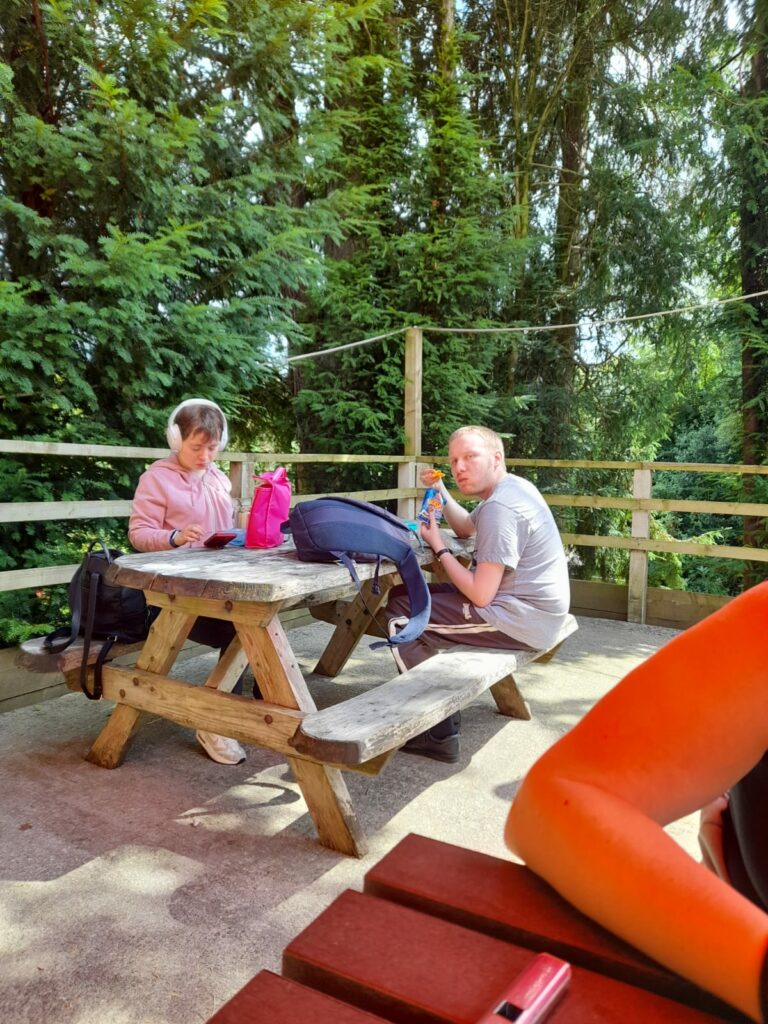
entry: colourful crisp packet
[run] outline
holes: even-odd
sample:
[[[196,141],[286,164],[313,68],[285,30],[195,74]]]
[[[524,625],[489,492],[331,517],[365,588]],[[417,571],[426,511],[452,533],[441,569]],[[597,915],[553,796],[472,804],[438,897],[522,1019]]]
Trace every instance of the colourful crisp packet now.
[[[444,501],[441,491],[438,487],[429,487],[425,492],[420,511],[417,518],[424,523],[429,523],[429,516],[430,512],[434,512],[434,522],[440,522],[442,518]],[[443,476],[443,472],[435,471],[434,475],[437,480]]]

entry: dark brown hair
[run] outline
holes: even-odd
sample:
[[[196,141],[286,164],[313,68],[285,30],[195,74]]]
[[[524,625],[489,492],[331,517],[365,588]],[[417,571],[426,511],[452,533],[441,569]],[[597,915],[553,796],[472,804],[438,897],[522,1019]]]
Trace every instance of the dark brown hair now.
[[[224,433],[225,423],[223,415],[219,409],[207,404],[191,404],[183,407],[174,418],[174,422],[178,427],[183,441],[197,432],[202,433],[206,440],[220,440]]]

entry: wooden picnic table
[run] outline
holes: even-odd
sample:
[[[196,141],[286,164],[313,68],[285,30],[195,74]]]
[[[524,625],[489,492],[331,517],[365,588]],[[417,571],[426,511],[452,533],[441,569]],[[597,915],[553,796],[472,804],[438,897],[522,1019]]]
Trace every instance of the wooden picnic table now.
[[[183,549],[121,556],[106,572],[108,582],[144,590],[148,603],[160,609],[133,667],[110,661],[102,669],[102,696],[118,705],[86,755],[88,760],[107,769],[120,766],[142,714],[154,714],[193,729],[216,733],[282,754],[293,771],[322,844],[346,855],[363,856],[367,846],[342,775],[344,769],[375,776],[404,743],[490,690],[500,714],[525,720],[531,716],[514,677],[525,664],[550,660],[565,638],[578,627],[570,615],[549,650],[460,650],[440,652],[425,663],[322,710],[317,709],[278,614],[300,606],[335,627],[314,672],[331,678],[339,674],[363,634],[383,635],[384,617],[376,618],[390,588],[401,580],[395,564],[388,560],[357,564],[362,589],[358,593],[346,568],[338,563],[300,562],[290,542],[277,549]],[[199,615],[233,622],[236,634],[202,687],[168,675]],[[36,671],[60,669],[72,690],[81,688],[82,640],[52,657],[40,638],[22,645],[23,665]],[[252,669],[263,699],[233,695],[232,689],[248,664]],[[442,577],[441,566],[426,545],[416,553],[422,567]],[[91,648],[85,682],[91,691],[99,643]],[[445,537],[460,559],[468,555],[463,541]],[[139,645],[115,645],[111,656],[134,651]]]
[[[301,790],[323,845],[359,857],[365,852],[365,841],[339,767],[299,753],[289,742],[306,715],[317,710],[278,614],[287,608],[327,609],[329,602],[355,595],[346,614],[338,621],[316,671],[334,676],[346,661],[393,584],[400,580],[394,563],[383,560],[378,570],[380,593],[374,593],[375,563],[359,564],[362,593],[357,595],[347,570],[343,565],[300,562],[289,543],[277,549],[259,550],[240,548],[176,550],[126,555],[117,560],[106,575],[109,582],[144,590],[148,603],[161,609],[133,667],[104,666],[102,695],[118,705],[91,748],[87,759],[106,768],[120,765],[142,712],[152,713],[194,729],[210,731],[285,755]],[[168,675],[198,615],[234,622],[237,634],[201,688]],[[250,664],[263,696],[262,701],[230,694],[245,665]],[[381,767],[375,759],[352,769],[375,774]],[[417,555],[424,566],[433,562],[434,555],[427,547]]]

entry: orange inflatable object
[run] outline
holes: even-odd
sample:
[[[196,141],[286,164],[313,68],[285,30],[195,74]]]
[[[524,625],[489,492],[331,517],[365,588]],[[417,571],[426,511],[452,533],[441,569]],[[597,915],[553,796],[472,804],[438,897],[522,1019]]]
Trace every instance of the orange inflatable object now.
[[[523,783],[509,813],[505,835],[509,847],[578,908],[655,959],[761,1021],[758,984],[768,942],[768,915],[696,861],[662,830],[665,825],[704,806],[742,778],[768,750],[768,582],[744,593],[712,616],[679,635],[631,672],[533,766]]]

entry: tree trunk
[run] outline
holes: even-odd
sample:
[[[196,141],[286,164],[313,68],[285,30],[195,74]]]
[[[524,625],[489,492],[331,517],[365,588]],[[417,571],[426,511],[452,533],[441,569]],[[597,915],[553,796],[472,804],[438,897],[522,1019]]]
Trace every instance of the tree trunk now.
[[[554,324],[564,325],[555,333],[551,368],[552,382],[570,394],[573,388],[578,339],[576,326],[581,312],[577,292],[581,277],[580,239],[583,229],[583,208],[582,197],[587,145],[594,54],[592,43],[576,35],[573,41],[574,53],[571,81],[565,97],[560,128],[561,166],[559,178],[554,251],[555,270],[559,286],[556,309],[552,318]],[[567,445],[571,436],[570,426],[566,421],[569,409],[562,405],[563,418],[555,424],[549,438],[551,458],[568,457]],[[581,0],[577,9],[577,22],[588,21],[586,8],[590,5],[590,0]]]
[[[742,459],[745,464],[760,465],[765,463],[768,431],[768,303],[763,296],[750,301],[750,319],[742,343]],[[743,294],[751,294],[768,289],[768,178],[762,158],[755,159],[748,150],[744,160],[740,217],[741,275]],[[766,43],[766,4],[759,0],[755,7],[754,36],[757,44],[752,59],[750,77],[745,87],[745,93],[754,117],[759,117],[759,136],[764,146],[768,146],[768,116],[756,105],[768,99],[768,55]],[[758,517],[744,517],[744,545],[762,547],[766,541],[766,520]],[[758,566],[745,562],[744,579],[745,588],[761,579]],[[754,502],[757,483],[755,476],[745,476],[743,499]]]

